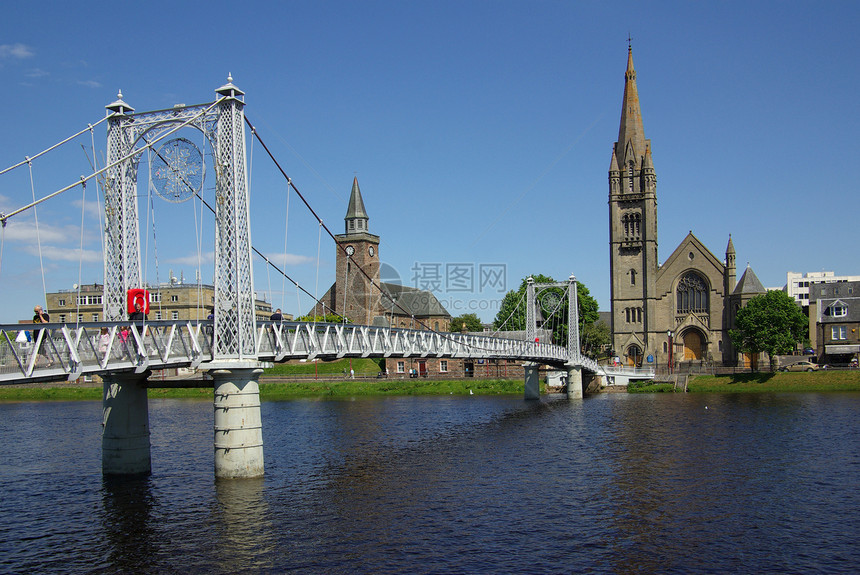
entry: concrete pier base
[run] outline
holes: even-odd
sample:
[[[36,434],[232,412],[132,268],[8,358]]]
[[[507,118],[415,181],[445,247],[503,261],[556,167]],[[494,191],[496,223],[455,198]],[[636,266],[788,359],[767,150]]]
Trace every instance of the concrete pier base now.
[[[568,368],[567,385],[567,395],[568,399],[583,399],[583,388],[582,367],[574,367],[569,369]]]
[[[540,399],[540,392],[539,369],[537,365],[533,364],[525,364],[524,367],[525,374],[524,378],[525,384],[524,398],[527,400]]]
[[[236,368],[234,369],[217,369],[209,372],[214,378],[214,457],[215,474],[216,478],[245,478],[262,477],[264,473],[264,465],[262,431],[258,379],[263,370],[258,368]]]
[[[102,447],[102,469],[104,475],[135,475],[151,473],[150,439],[146,382],[149,372],[141,373],[112,373],[103,375],[103,424]]]

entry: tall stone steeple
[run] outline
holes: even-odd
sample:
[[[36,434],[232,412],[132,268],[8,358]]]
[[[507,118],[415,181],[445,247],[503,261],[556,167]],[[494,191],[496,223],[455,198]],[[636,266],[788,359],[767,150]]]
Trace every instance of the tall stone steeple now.
[[[626,356],[629,362],[641,362],[643,357],[657,352],[658,342],[655,331],[657,298],[656,293],[656,279],[658,267],[657,240],[657,212],[656,189],[657,179],[651,152],[651,143],[645,137],[631,46],[628,44],[628,54],[618,140],[613,146],[609,172],[610,252],[613,346],[618,355]]]
[[[644,130],[632,54],[632,46],[628,45],[628,55],[627,68],[625,72],[625,83],[618,139],[615,148],[615,153],[620,165],[628,168],[631,164],[637,170],[641,167],[646,153],[646,140],[644,134]]]
[[[352,234],[361,232],[368,233],[368,224],[369,218],[367,214],[356,177],[354,177],[348,208],[345,218],[345,234]]]

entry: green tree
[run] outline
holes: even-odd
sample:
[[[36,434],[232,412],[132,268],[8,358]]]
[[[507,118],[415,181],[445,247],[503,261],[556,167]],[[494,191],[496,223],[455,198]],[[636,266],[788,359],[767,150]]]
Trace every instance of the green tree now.
[[[299,317],[296,321],[306,322],[329,323],[344,323],[344,318],[336,313],[327,313],[323,316],[319,315],[307,315]],[[347,318],[345,323],[351,323]]]
[[[585,355],[594,359],[599,359],[606,357],[606,353],[611,343],[610,327],[604,321],[597,321],[590,324],[584,325],[581,335],[581,346]]]
[[[483,332],[483,325],[480,319],[475,313],[468,313],[452,318],[450,324],[450,332],[459,332],[463,331],[463,325],[466,325],[465,331],[472,332]]]
[[[541,313],[545,319],[544,325],[537,328],[552,329],[552,343],[567,345],[567,317],[569,306],[569,301],[565,294],[565,288],[549,288],[538,293],[538,303],[541,307]],[[506,331],[525,330],[527,278],[524,278],[517,291],[511,290],[505,295],[493,323],[495,329],[501,329]],[[580,334],[584,326],[592,324],[598,319],[598,304],[584,284],[577,282],[577,291]],[[553,278],[540,274],[531,276],[536,284],[555,282]]]
[[[754,297],[742,308],[738,310],[735,322],[736,329],[730,329],[730,336],[735,347],[746,353],[754,353],[765,352],[769,354],[771,372],[775,367],[775,355],[792,353],[797,343],[808,337],[808,320],[792,297],[781,291],[770,291],[764,294]]]

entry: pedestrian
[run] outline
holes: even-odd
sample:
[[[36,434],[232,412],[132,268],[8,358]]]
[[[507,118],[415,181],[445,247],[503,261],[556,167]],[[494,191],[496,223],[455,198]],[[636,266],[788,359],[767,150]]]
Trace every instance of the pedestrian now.
[[[143,311],[139,301],[134,303],[135,311],[130,313],[128,317],[129,321],[137,321],[142,322],[146,320],[147,316]]]
[[[36,362],[38,362],[39,355],[43,355],[47,362],[46,367],[50,367],[53,362],[44,351],[46,341],[50,336],[50,330],[34,330],[33,334],[33,338],[36,343],[34,347],[34,352],[36,355]],[[34,307],[34,312],[33,323],[50,323],[50,318],[48,313],[44,311],[40,304]],[[40,342],[40,334],[42,338]]]
[[[282,313],[280,308],[278,308],[270,317],[270,321],[277,322],[282,322],[283,318]]]
[[[100,331],[99,342],[99,351],[102,355],[106,354],[110,341],[110,337],[109,332],[107,327],[102,327]]]
[[[350,368],[350,375],[351,379],[355,379],[355,374],[354,369]]]

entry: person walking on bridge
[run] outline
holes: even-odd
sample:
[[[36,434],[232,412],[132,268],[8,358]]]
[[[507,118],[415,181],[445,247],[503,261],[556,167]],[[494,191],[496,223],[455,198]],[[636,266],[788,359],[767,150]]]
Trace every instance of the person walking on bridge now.
[[[53,363],[49,356],[44,352],[46,339],[50,337],[50,330],[34,330],[33,334],[34,344],[34,352],[36,355],[36,363],[38,363],[39,357],[41,355],[45,357],[47,363],[45,367],[50,367]],[[41,305],[36,305],[34,308],[34,312],[33,323],[50,323],[50,318],[48,313],[44,311]],[[44,332],[42,341],[39,340],[40,332]]]

